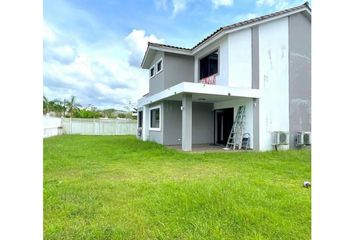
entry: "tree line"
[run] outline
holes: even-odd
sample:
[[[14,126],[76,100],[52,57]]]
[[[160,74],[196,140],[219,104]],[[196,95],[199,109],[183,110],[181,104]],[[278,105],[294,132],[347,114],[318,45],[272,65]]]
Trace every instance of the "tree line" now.
[[[136,119],[136,116],[133,116],[133,112],[137,110],[135,109],[130,102],[128,106],[123,107],[127,110],[125,111],[119,111],[113,108],[100,110],[95,107],[91,105],[84,107],[78,102],[75,96],[71,96],[70,99],[64,99],[63,101],[56,99],[50,100],[45,96],[43,96],[43,115],[48,115],[46,114],[53,115],[59,117],[84,118],[123,118]]]

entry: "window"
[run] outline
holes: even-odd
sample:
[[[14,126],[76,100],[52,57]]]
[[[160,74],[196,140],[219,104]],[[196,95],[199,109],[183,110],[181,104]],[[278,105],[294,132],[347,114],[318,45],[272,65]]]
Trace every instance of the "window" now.
[[[138,113],[138,127],[141,128],[142,127],[143,117],[143,113],[144,112],[140,111]]]
[[[157,73],[156,74],[162,71],[163,67],[162,64],[163,66],[162,59],[161,59],[157,62],[156,66],[157,70]]]
[[[154,66],[150,68],[150,77],[151,79],[154,75],[155,71],[155,67]]]
[[[218,49],[207,56],[201,59],[200,60],[199,64],[200,68],[200,79],[211,76],[212,75],[218,73]]]
[[[156,108],[151,108],[150,111],[150,130],[155,130],[159,131],[160,129],[160,107],[154,107]]]

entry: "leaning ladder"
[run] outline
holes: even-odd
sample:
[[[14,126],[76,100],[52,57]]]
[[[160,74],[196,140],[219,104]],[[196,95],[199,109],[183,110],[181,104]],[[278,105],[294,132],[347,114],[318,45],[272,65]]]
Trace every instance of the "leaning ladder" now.
[[[233,125],[228,138],[228,139],[225,150],[226,149],[230,149],[234,150],[237,149],[241,149],[242,145],[243,131],[244,131],[245,123],[245,106],[239,106]]]

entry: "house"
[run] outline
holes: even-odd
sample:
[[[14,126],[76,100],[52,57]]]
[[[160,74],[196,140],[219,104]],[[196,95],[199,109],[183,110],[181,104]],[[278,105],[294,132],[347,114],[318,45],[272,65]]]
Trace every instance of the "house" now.
[[[250,134],[250,148],[261,151],[274,149],[273,134],[279,130],[288,133],[288,144],[281,148],[296,148],[296,136],[299,131],[311,132],[311,10],[307,3],[298,6],[220,28],[190,49],[155,43],[149,43],[141,64],[142,68],[149,70],[149,93],[138,100],[138,138],[153,141],[166,145],[180,145],[184,151],[191,151],[194,144],[226,144],[230,132],[239,106],[245,106],[245,122],[244,131]]]

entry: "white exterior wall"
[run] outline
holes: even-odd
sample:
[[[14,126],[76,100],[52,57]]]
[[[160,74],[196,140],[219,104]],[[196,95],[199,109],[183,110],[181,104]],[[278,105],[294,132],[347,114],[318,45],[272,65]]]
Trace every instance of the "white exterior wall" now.
[[[253,99],[247,98],[239,98],[239,99],[227,101],[219,102],[214,104],[214,109],[234,108],[234,119],[235,119],[237,112],[238,108],[243,105],[246,107],[245,110],[246,120],[245,129],[245,133],[250,133],[251,136],[250,147],[253,148]]]
[[[194,61],[194,81],[198,83],[199,81],[199,60],[204,57],[211,53],[213,51],[219,48],[219,68],[218,70],[219,72],[216,77],[216,85],[228,86],[228,54],[228,36],[225,36],[202,50],[195,55]]]
[[[260,146],[260,150],[270,150],[274,148],[272,146],[271,131],[289,131],[289,59],[288,55],[289,49],[288,42],[288,17],[263,24],[259,26],[259,42],[260,88],[261,94],[259,110]],[[288,148],[288,146],[284,146],[284,148]]]
[[[229,52],[228,56],[229,66],[229,87],[248,88],[252,88],[252,43],[251,28],[239,31],[229,34],[228,42],[229,44]]]

